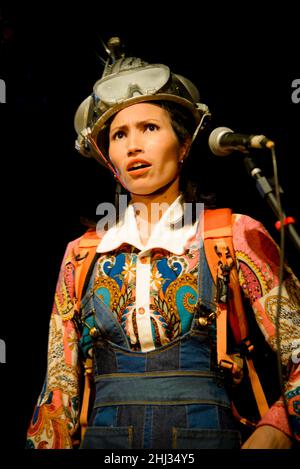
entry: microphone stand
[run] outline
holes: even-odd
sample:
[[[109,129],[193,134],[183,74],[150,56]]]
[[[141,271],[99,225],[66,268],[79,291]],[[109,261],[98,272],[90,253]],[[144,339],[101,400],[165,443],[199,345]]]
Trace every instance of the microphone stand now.
[[[274,191],[266,177],[263,174],[261,168],[257,167],[255,161],[247,154],[244,159],[244,161],[248,174],[255,179],[258,191],[262,197],[266,200],[273,211],[277,218],[280,222],[280,210],[275,196]],[[300,238],[298,233],[296,229],[292,223],[288,223],[285,227],[288,235],[299,253],[300,251]],[[287,219],[286,214],[282,211],[283,220]]]
[[[294,221],[291,217],[290,221],[284,212],[278,203],[272,187],[266,177],[262,174],[262,170],[258,167],[253,159],[247,154],[244,161],[247,171],[255,180],[258,191],[263,198],[266,199],[269,205],[279,221],[280,232],[281,234],[280,238],[281,242],[280,247],[281,251],[280,253],[279,276],[278,296],[275,320],[276,337],[277,359],[278,376],[280,385],[281,393],[284,405],[286,415],[291,434],[293,437],[295,435],[294,426],[289,413],[287,400],[285,392],[283,374],[282,370],[281,355],[280,321],[280,316],[282,305],[282,292],[284,265],[284,228],[285,228],[295,247],[300,251],[300,239],[298,233],[293,225]]]

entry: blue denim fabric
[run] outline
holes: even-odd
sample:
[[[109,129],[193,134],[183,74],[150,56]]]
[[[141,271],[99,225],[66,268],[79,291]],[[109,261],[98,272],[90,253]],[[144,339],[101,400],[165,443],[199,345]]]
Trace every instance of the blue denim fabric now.
[[[109,310],[99,298],[93,294],[93,277],[84,302],[83,314],[95,314],[95,323],[100,333],[94,344],[95,399],[93,409],[85,436],[81,448],[122,449],[138,448],[157,449],[238,448],[240,444],[240,437],[231,414],[229,398],[221,378],[212,365],[211,339],[209,333],[198,329],[198,322],[195,317],[190,331],[172,342],[149,352],[132,351],[122,328],[113,312]],[[201,271],[198,293],[211,307],[214,288],[205,257],[202,251],[200,265]]]

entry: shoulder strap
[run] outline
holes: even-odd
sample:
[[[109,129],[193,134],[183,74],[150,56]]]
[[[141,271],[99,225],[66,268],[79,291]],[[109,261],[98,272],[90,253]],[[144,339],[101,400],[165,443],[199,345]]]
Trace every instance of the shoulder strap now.
[[[96,249],[100,241],[99,237],[95,230],[91,228],[80,238],[74,247],[75,281],[75,309],[79,312],[85,280],[96,254]],[[93,363],[92,358],[87,358],[84,363],[84,374],[85,378],[84,383],[84,388],[81,406],[80,418],[79,418],[81,430],[81,440],[83,439],[87,426],[89,408],[91,389],[91,379],[93,367]]]
[[[231,295],[229,295],[230,306],[228,319],[232,329],[235,341],[239,344],[248,334],[247,320],[243,306],[236,265],[233,245],[232,224],[232,213],[231,209],[225,208],[224,209],[204,210],[204,229],[203,233],[204,239],[204,247],[207,260],[213,279],[216,282],[219,269],[221,263],[230,264],[230,283]]]
[[[75,308],[79,311],[85,279],[96,253],[96,249],[100,241],[99,237],[95,230],[91,228],[80,238],[78,243],[74,249],[75,275],[75,295],[76,303]]]
[[[246,315],[243,305],[239,282],[234,249],[233,245],[232,224],[232,213],[231,209],[224,209],[204,210],[204,226],[203,233],[205,254],[213,279],[216,283],[217,287],[217,316],[216,320],[217,336],[217,358],[220,366],[231,369],[233,373],[236,371],[236,365],[227,353],[227,319],[229,321],[236,343],[244,346],[246,361],[252,388],[261,417],[267,412],[269,408],[258,376],[254,367],[253,361],[249,354],[253,348],[253,346],[248,339],[248,327]]]

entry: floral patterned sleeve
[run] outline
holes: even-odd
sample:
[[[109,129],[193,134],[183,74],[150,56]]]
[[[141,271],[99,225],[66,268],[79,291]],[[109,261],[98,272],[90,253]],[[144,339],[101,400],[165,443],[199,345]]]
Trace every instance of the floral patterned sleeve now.
[[[261,223],[245,215],[233,215],[233,240],[238,266],[240,284],[246,296],[250,301],[258,324],[266,340],[274,351],[276,350],[276,333],[275,322],[278,296],[279,274],[279,249],[264,227]],[[285,385],[285,394],[294,435],[300,441],[300,308],[300,283],[289,267],[285,265],[284,281],[282,287],[282,294],[280,319],[281,359],[284,371]],[[277,428],[287,434],[291,435],[282,398],[271,406],[269,410],[257,425],[270,425]]]
[[[57,284],[50,322],[48,349],[48,359],[46,379],[31,420],[27,436],[27,447],[39,449],[66,449],[73,448],[77,444],[79,425],[79,402],[80,388],[79,384],[80,372],[78,361],[78,337],[74,323],[72,319],[74,312],[74,280],[73,253],[74,241],[68,245],[62,264]]]

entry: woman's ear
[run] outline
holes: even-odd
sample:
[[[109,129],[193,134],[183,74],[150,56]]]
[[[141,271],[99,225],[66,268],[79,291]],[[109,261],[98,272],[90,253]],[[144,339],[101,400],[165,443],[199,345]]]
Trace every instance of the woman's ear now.
[[[190,148],[192,141],[191,137],[187,137],[183,143],[182,144],[180,150],[179,158],[179,162],[183,163],[184,159],[185,160],[189,153]]]

